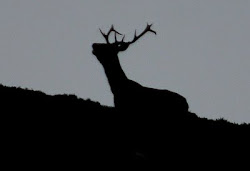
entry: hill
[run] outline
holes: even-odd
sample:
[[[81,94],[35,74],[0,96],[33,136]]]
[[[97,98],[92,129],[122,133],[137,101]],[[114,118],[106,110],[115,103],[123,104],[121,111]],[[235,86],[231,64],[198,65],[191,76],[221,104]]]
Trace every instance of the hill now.
[[[5,157],[3,162],[7,164],[9,168],[16,167],[20,168],[25,167],[39,167],[47,168],[52,166],[57,168],[76,167],[84,168],[90,165],[93,167],[103,165],[111,165],[118,162],[126,165],[135,161],[144,163],[143,166],[154,163],[154,166],[162,166],[169,167],[173,165],[177,167],[174,163],[186,163],[187,165],[194,166],[194,161],[201,163],[208,161],[213,164],[224,159],[228,161],[242,161],[245,159],[244,155],[249,153],[249,142],[250,124],[234,124],[222,119],[216,120],[211,120],[204,118],[199,118],[195,113],[189,113],[184,116],[180,116],[175,112],[175,118],[162,117],[160,119],[158,114],[149,113],[150,118],[142,123],[134,123],[131,117],[133,114],[124,113],[123,111],[118,111],[114,108],[100,105],[100,103],[81,99],[74,95],[47,95],[43,92],[13,87],[7,87],[0,84],[1,101],[2,142],[2,155]]]

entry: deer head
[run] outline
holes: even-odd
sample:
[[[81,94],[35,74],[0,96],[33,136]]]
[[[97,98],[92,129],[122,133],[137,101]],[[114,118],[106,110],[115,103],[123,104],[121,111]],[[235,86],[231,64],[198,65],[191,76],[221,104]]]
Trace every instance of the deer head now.
[[[118,35],[122,35],[122,34],[115,30],[113,24],[107,34],[103,33],[104,32],[100,29],[101,34],[102,34],[106,41],[106,43],[95,43],[92,45],[93,49],[92,53],[96,56],[101,63],[105,62],[109,58],[113,56],[117,56],[117,55],[119,52],[127,50],[127,49],[130,45],[134,43],[146,33],[149,32],[156,34],[156,32],[155,31],[151,29],[152,24],[147,24],[145,30],[140,34],[138,36],[135,29],[134,39],[131,41],[125,42],[124,40],[125,36],[124,34],[122,40],[117,40],[117,33]],[[114,36],[115,40],[112,44],[109,40],[109,37],[112,32],[114,32]]]

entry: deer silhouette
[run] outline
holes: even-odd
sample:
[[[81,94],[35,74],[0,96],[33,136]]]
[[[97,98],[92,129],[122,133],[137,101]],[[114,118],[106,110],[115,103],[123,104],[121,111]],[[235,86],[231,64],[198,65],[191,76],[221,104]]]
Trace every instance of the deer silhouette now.
[[[123,35],[114,29],[113,25],[106,35],[100,28],[101,35],[102,34],[106,41],[106,43],[95,43],[92,45],[93,49],[92,53],[93,53],[102,65],[104,69],[106,75],[112,92],[114,96],[114,100],[115,108],[120,110],[130,112],[135,110],[137,114],[144,113],[156,110],[169,113],[171,112],[180,113],[187,112],[189,107],[187,102],[185,98],[177,93],[166,90],[162,90],[151,88],[145,87],[134,81],[128,79],[121,66],[119,61],[118,54],[120,52],[127,50],[130,45],[134,43],[146,33],[149,32],[156,34],[156,32],[151,29],[152,24],[147,24],[147,26],[141,34],[137,35],[135,29],[135,33],[133,41],[128,42],[124,42],[125,34],[121,41],[117,40],[117,35]],[[109,36],[113,31],[115,40],[112,44],[109,40]]]
[[[155,158],[155,161],[161,160],[164,155],[169,156],[168,158],[175,158],[173,161],[181,156],[185,159],[188,159],[189,155],[194,152],[199,156],[213,152],[223,151],[222,154],[228,154],[227,148],[223,149],[224,150],[218,149],[222,146],[215,144],[215,149],[208,147],[214,143],[215,138],[219,142],[227,143],[231,141],[232,134],[238,135],[240,132],[230,129],[227,131],[226,127],[230,128],[229,124],[225,122],[211,121],[199,118],[196,114],[189,112],[189,106],[186,99],[177,93],[167,90],[160,90],[143,86],[138,83],[127,78],[119,62],[118,53],[127,50],[129,46],[133,44],[144,35],[149,32],[156,34],[154,30],[151,29],[152,24],[147,24],[146,28],[141,34],[137,35],[135,30],[134,40],[126,42],[124,40],[125,34],[121,40],[117,40],[117,35],[122,35],[112,27],[106,35],[101,29],[100,31],[107,43],[95,43],[92,45],[93,49],[93,53],[99,61],[103,67],[109,83],[112,92],[114,96],[114,101],[115,107],[120,113],[125,122],[120,124],[128,130],[129,137],[123,132],[118,134],[125,134],[123,141],[131,141],[125,144],[133,148],[132,152],[136,158],[143,159],[150,159]],[[109,42],[109,37],[111,33],[114,33],[114,42]],[[210,144],[204,148],[202,144]],[[203,142],[198,145],[197,142]],[[164,159],[164,164],[167,162]]]
[[[114,29],[113,25],[106,35],[100,28],[101,33],[105,39],[107,43],[95,43],[92,45],[93,49],[92,53],[94,54],[103,67],[113,94],[115,107],[122,116],[122,120],[121,124],[128,130],[125,134],[129,134],[130,144],[132,144],[134,150],[133,154],[142,154],[146,156],[144,153],[152,141],[159,142],[164,142],[161,138],[166,138],[166,134],[170,135],[172,129],[176,129],[182,123],[186,122],[184,118],[189,115],[188,108],[189,110],[189,105],[184,97],[174,92],[145,87],[134,81],[128,79],[119,62],[118,53],[127,50],[130,45],[134,43],[145,34],[149,32],[156,34],[156,32],[151,29],[152,24],[147,24],[146,28],[141,34],[137,35],[135,30],[134,40],[126,42],[124,40],[125,34],[121,40],[117,40],[117,35],[123,35]],[[111,33],[114,33],[114,42],[112,43],[108,40]],[[180,123],[180,119],[185,122]]]

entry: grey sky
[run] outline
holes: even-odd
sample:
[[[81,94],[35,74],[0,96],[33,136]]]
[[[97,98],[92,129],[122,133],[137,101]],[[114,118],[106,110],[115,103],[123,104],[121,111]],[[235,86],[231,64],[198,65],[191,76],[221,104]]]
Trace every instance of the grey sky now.
[[[250,33],[250,0],[129,0],[30,0],[0,0],[0,83],[11,86],[17,86],[43,91],[49,94],[73,93],[82,98],[89,98],[105,105],[113,105],[113,98],[101,66],[91,53],[91,44],[95,42],[104,42],[98,28],[108,30],[113,23],[117,30],[127,35],[126,39],[132,39],[135,28],[139,32],[145,28],[147,22],[154,23],[153,29],[157,31],[157,37],[153,34],[148,34],[126,51],[120,54],[121,63],[125,72],[129,78],[146,86],[175,91],[186,97],[190,105],[190,110],[202,117],[213,118],[224,118],[234,122],[250,122],[250,68]]]

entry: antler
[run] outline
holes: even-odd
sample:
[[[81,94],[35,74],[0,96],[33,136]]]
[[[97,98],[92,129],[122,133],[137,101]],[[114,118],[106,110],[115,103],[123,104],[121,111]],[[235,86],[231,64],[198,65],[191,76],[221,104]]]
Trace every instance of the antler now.
[[[104,34],[101,29],[99,29],[101,33],[105,39],[108,44],[110,44],[109,40],[109,36],[111,32],[114,32],[115,34],[115,43],[123,42],[125,37],[125,34],[120,42],[119,40],[118,42],[117,38],[117,34],[122,35],[122,34],[115,30],[113,24],[107,34]]]
[[[141,34],[137,36],[136,33],[136,29],[135,32],[134,39],[130,42],[128,42],[126,43],[131,44],[135,42],[146,33],[149,32],[153,32],[151,33],[157,34],[156,31],[152,30],[151,27],[153,24],[148,24],[147,22],[147,25],[145,29]]]
[[[112,44],[109,42],[109,36],[111,32],[114,32],[115,34],[115,42],[113,44],[118,44],[122,43],[128,47],[131,44],[135,42],[140,38],[146,33],[149,32],[151,32],[155,34],[157,33],[155,31],[151,29],[151,26],[154,24],[148,24],[147,22],[147,25],[145,29],[141,34],[137,36],[136,33],[136,29],[135,32],[134,39],[132,41],[128,42],[124,42],[125,34],[120,42],[119,40],[118,42],[117,38],[117,34],[122,35],[124,35],[115,30],[113,24],[107,34],[104,34],[100,28],[100,31],[101,33],[105,39],[108,44]]]

